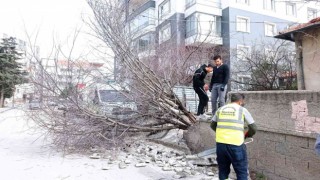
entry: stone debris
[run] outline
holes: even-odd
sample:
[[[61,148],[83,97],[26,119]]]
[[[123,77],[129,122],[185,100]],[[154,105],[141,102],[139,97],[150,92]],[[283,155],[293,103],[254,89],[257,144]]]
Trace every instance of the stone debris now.
[[[107,165],[103,165],[105,166],[102,166],[102,170],[109,170],[110,168],[111,167]]]
[[[186,168],[186,169],[183,170],[183,172],[189,175],[192,175],[191,169]]]
[[[93,159],[100,159],[101,157],[102,156],[98,153],[95,153],[91,155],[90,158]]]
[[[144,163],[139,163],[134,166],[136,167],[144,167],[148,164]]]
[[[172,167],[165,166],[161,169],[164,171],[172,171],[173,170]]]
[[[127,159],[123,162],[126,164],[131,164],[131,161]]]
[[[199,159],[199,157],[195,155],[187,155],[186,158],[187,160],[198,159]]]
[[[185,157],[181,156],[178,156],[174,158],[177,160],[181,160]]]
[[[178,179],[186,178],[188,176],[183,172],[179,172],[173,176],[173,178]]]
[[[215,167],[211,168],[212,162],[210,163],[208,159],[204,159],[200,158],[195,155],[187,155],[183,152],[169,148],[162,147],[161,145],[153,145],[150,143],[146,143],[138,142],[130,146],[132,147],[131,152],[123,152],[116,156],[111,156],[108,160],[107,164],[102,167],[102,170],[109,170],[112,166],[112,164],[118,164],[119,169],[123,169],[127,168],[130,164],[134,164],[134,166],[138,168],[155,165],[161,168],[162,171],[171,171],[175,172],[172,178],[175,179],[181,179],[188,178],[188,176],[200,176],[204,177],[206,176],[215,179],[214,177],[217,173],[217,168]],[[95,153],[89,158],[101,158],[101,154]]]
[[[183,168],[179,167],[178,168],[174,168],[174,171],[177,172],[182,172],[183,170]]]
[[[212,172],[207,172],[207,175],[210,176],[214,176],[216,174]]]
[[[119,164],[119,169],[125,169],[127,166],[125,163],[121,162]]]
[[[172,166],[177,164],[176,160],[173,159],[169,159],[168,162],[170,166]]]

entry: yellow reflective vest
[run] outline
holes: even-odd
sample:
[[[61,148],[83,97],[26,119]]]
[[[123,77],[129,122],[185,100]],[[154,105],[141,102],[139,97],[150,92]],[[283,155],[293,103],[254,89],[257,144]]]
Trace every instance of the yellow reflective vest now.
[[[220,143],[236,145],[240,145],[243,144],[244,140],[244,118],[243,107],[237,104],[231,103],[220,108],[217,112],[217,119],[216,138],[216,142]]]

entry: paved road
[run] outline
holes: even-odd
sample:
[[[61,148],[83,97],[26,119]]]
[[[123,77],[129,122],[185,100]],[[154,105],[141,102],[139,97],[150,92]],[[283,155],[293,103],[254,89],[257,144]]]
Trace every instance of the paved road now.
[[[18,109],[1,109],[0,114],[0,179],[21,180],[40,180],[63,179],[86,180],[90,179],[95,180],[119,180],[139,180],[146,180],[173,179],[174,172],[164,172],[159,167],[151,165],[143,168],[137,168],[132,165],[125,169],[120,169],[115,165],[109,170],[105,171],[100,169],[108,162],[104,159],[91,159],[84,155],[71,155],[63,156],[63,154],[56,151],[52,145],[48,144],[49,139],[46,139],[39,130],[36,130],[35,126],[32,122],[27,120],[24,112]],[[200,179],[195,177],[194,177],[189,179]]]

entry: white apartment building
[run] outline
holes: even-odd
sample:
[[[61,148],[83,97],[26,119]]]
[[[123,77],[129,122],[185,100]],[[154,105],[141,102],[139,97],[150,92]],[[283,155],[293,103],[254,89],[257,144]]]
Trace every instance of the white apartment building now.
[[[249,43],[261,38],[266,41],[271,41],[276,34],[280,31],[298,23],[304,23],[316,17],[320,16],[320,2],[316,1],[292,0],[131,0],[127,1],[128,11],[126,20],[131,32],[135,33],[135,43],[133,43],[139,53],[140,57],[143,57],[144,52],[149,51],[162,44],[169,42],[177,46],[188,46],[192,47],[200,44],[204,44],[208,47],[219,47],[230,50],[230,53],[223,57],[225,62],[229,64],[232,72],[234,58],[241,59],[241,52],[250,51],[253,45]],[[245,74],[239,74],[232,78],[242,82],[248,81],[251,75]],[[243,85],[231,84],[232,89],[244,89]],[[266,47],[266,52],[271,47]],[[209,61],[210,55],[207,56]],[[216,53],[213,51],[211,55]],[[237,57],[233,57],[235,53]]]

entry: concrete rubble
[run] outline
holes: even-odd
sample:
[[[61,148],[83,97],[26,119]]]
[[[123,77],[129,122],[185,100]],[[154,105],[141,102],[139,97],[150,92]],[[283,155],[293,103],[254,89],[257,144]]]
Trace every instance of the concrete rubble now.
[[[213,155],[209,158],[200,158],[196,155],[189,154],[191,152],[186,152],[184,148],[180,149],[176,147],[173,148],[166,146],[161,143],[157,142],[157,143],[151,141],[145,140],[138,140],[131,144],[130,148],[127,148],[125,152],[120,151],[117,156],[107,156],[108,164],[101,169],[107,170],[116,164],[118,164],[119,169],[123,169],[129,166],[133,166],[137,168],[145,168],[149,166],[155,166],[161,168],[162,171],[167,172],[174,172],[173,179],[183,179],[195,176],[208,177],[208,179],[217,179],[218,175],[218,170],[215,155]],[[95,157],[102,156],[95,152],[90,158]],[[171,139],[170,138],[166,137],[166,139]],[[105,152],[107,154],[111,152]],[[117,159],[113,158],[117,157]]]

